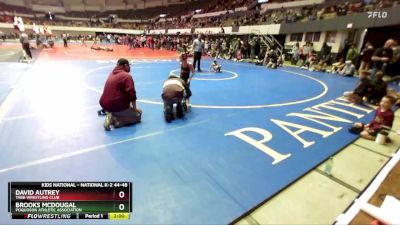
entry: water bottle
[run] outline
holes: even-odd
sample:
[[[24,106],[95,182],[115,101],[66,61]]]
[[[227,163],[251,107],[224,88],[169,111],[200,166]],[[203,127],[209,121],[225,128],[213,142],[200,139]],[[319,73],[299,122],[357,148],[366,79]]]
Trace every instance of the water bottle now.
[[[333,161],[333,157],[330,157],[325,164],[325,168],[324,171],[327,175],[331,176],[332,175]]]

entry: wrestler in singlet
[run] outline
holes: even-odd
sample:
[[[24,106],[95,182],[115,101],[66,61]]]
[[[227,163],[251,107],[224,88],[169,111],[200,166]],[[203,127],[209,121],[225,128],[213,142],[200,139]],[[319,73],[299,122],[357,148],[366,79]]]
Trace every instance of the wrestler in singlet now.
[[[182,64],[181,67],[180,78],[186,82],[187,84],[190,76],[190,72],[191,72],[188,64],[185,68]]]

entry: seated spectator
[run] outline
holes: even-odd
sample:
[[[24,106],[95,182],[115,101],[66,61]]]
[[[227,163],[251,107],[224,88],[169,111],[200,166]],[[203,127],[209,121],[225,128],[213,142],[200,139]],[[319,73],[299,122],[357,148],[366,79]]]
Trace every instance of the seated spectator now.
[[[315,51],[313,49],[309,54],[305,62],[301,68],[303,69],[307,69],[312,68],[313,65],[316,64],[317,60],[317,55]]]
[[[271,48],[267,53],[267,65],[265,65],[269,68],[276,69],[278,65],[277,62],[278,60],[278,56],[275,50]]]
[[[310,68],[310,71],[325,72],[326,70],[327,64],[325,60],[321,58],[318,64],[312,66],[312,68]]]
[[[338,62],[332,64],[332,68],[326,72],[336,73],[340,73],[338,72],[341,71],[344,67],[345,65],[344,58],[340,58]]]
[[[383,72],[379,71],[378,73],[377,71],[375,78],[371,83],[371,87],[368,92],[366,96],[366,97],[371,104],[378,105],[380,101],[383,97],[387,95],[387,84],[383,79],[384,75]]]
[[[378,133],[384,130],[390,130],[393,124],[394,118],[394,113],[391,108],[395,100],[390,96],[384,96],[380,102],[380,107],[376,111],[375,116],[372,122],[368,124],[359,123],[355,123],[353,127],[349,130],[354,133],[359,133],[361,137],[370,140],[375,140]],[[390,142],[390,140],[387,136],[386,142]]]
[[[345,63],[345,65],[341,71],[339,71],[339,74],[346,77],[350,77],[354,76],[355,72],[356,72],[356,68],[352,62],[353,61],[347,60]]]
[[[279,55],[278,51],[277,53],[278,56],[277,61],[277,65],[278,67],[282,67],[283,65],[284,60],[284,56],[283,55]]]
[[[368,78],[368,71],[362,71],[360,74],[360,78],[359,76],[360,81],[356,88],[351,92],[346,92],[344,93],[344,97],[349,101],[353,103],[358,104],[362,103],[363,99],[363,98],[370,90],[370,81]]]
[[[243,53],[239,50],[238,49],[235,60],[233,61],[239,61],[240,62],[244,57]]]

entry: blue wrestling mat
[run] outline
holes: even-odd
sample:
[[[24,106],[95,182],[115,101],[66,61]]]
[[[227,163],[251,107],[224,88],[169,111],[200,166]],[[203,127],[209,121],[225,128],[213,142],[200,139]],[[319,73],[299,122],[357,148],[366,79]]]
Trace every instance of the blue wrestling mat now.
[[[31,65],[20,63],[0,63],[0,67],[2,68],[0,71],[0,105],[11,91],[16,83],[17,83],[19,79],[23,74],[23,73],[29,69]]]
[[[356,85],[358,79],[285,67],[274,70],[245,63],[221,61],[223,73],[207,73],[211,60],[202,60],[204,72],[196,74],[191,84],[193,109],[185,117],[168,124],[164,121],[160,96],[163,82],[170,73],[178,73],[179,64],[176,60],[142,61],[133,61],[132,70],[140,106],[143,111],[142,122],[138,125],[105,132],[102,125],[105,117],[97,117],[98,101],[106,78],[115,65],[115,61],[61,61],[53,62],[37,61],[14,90],[5,112],[0,119],[0,144],[3,156],[0,162],[0,202],[0,224],[28,224],[28,221],[11,220],[7,212],[7,181],[133,181],[133,210],[131,219],[123,222],[101,221],[106,224],[227,224],[271,197],[356,139],[356,135],[350,134],[346,129],[356,121],[368,122],[373,117],[373,109],[368,106],[353,105],[340,98],[344,91],[352,90]],[[42,224],[96,224],[100,221],[52,221],[42,220]]]

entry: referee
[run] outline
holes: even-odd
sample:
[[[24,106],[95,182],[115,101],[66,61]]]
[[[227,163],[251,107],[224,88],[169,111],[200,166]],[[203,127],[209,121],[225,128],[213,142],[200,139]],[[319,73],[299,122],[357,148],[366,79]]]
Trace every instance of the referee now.
[[[196,69],[196,61],[197,63],[197,71],[200,72],[201,72],[200,63],[202,54],[204,47],[204,42],[202,40],[202,34],[199,34],[197,39],[194,40],[193,43],[194,56],[193,63],[193,68]]]

